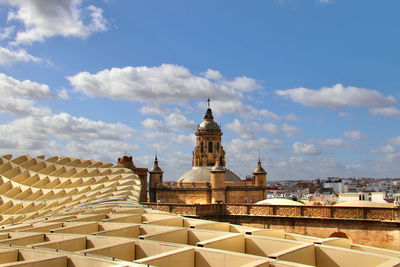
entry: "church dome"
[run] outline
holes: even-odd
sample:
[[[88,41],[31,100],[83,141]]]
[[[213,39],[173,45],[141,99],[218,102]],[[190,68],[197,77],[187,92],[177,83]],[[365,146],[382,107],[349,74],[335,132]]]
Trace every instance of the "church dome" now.
[[[259,159],[257,167],[254,169],[253,174],[266,174],[266,172],[262,166],[261,167],[261,162]]]
[[[198,130],[220,130],[220,128],[218,124],[216,122],[212,121],[204,121],[198,126]]]
[[[278,205],[291,205],[293,206],[304,205],[303,203],[287,199],[273,198],[275,199],[267,199],[260,201],[254,204],[261,204]]]
[[[162,172],[161,168],[158,166],[153,166],[153,168],[149,171],[152,172]]]
[[[193,169],[187,172],[180,177],[177,182],[210,182],[210,170],[212,170],[212,167],[194,167]],[[241,182],[241,179],[229,169],[224,169],[226,170],[225,175],[225,180],[228,182]]]
[[[154,165],[152,169],[151,168],[149,172],[159,173],[163,172],[159,166],[158,163],[158,159],[156,155],[154,162]]]
[[[213,117],[211,108],[208,108],[204,117],[204,121],[198,126],[198,130],[203,131],[220,131],[220,129],[219,125],[215,122]]]

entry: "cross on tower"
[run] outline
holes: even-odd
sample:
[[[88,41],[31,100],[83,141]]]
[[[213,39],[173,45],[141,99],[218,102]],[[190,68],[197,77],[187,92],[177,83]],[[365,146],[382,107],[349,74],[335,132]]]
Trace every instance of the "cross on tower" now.
[[[210,99],[209,97],[207,101],[208,103],[208,108],[210,108]]]

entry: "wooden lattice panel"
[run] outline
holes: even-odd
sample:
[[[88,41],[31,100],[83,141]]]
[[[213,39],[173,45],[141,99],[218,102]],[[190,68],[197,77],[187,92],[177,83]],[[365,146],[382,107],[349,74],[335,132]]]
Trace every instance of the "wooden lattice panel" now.
[[[49,214],[53,214],[64,209],[81,205],[95,201],[104,201],[116,198],[121,199],[128,199],[136,202],[140,193],[140,179],[130,169],[113,167],[111,163],[65,157],[54,157],[47,159],[43,157],[32,157],[25,155],[13,159],[11,155],[0,156],[0,210],[1,218],[0,225],[19,222]]]

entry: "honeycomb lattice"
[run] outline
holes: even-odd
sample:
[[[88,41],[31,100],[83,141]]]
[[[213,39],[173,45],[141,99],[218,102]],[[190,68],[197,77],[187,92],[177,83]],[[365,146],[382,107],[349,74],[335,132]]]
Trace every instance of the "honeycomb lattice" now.
[[[140,180],[131,170],[124,168],[116,168],[110,163],[92,160],[88,160],[65,157],[53,157],[46,159],[42,157],[32,157],[25,155],[13,159],[11,155],[0,156],[0,225],[21,222],[30,219],[56,213],[69,208],[97,201],[107,201],[115,199],[131,200],[136,202],[140,191]]]

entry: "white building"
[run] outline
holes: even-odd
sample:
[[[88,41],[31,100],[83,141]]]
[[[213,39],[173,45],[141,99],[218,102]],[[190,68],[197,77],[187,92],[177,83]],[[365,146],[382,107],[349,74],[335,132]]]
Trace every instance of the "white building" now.
[[[324,182],[324,188],[332,188],[332,191],[335,193],[343,193],[344,191],[344,185],[341,179],[335,178],[329,178],[325,181]]]

